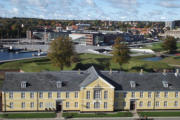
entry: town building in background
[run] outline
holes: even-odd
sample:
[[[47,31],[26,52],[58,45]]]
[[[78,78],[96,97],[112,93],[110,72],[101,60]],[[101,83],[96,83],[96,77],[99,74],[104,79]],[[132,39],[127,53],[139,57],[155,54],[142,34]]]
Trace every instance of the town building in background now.
[[[160,36],[166,37],[167,36],[171,36],[175,38],[180,38],[180,29],[175,29],[177,30],[167,30],[164,34],[160,34]]]
[[[170,30],[174,29],[175,27],[175,21],[166,21],[165,24],[166,29],[167,27],[171,29]]]

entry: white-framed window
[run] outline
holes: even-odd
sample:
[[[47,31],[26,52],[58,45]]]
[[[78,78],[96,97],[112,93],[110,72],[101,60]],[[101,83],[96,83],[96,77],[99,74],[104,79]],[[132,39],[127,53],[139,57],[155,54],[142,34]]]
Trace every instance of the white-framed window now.
[[[33,99],[34,97],[34,92],[30,92],[30,98]]]
[[[179,106],[178,105],[178,101],[175,101],[174,104],[175,107]]]
[[[94,90],[94,99],[101,99],[101,90]]]
[[[75,92],[75,98],[78,98],[78,92]]]
[[[48,92],[48,98],[52,98],[52,92]]]
[[[66,108],[69,108],[69,102],[66,102]]]
[[[108,109],[107,108],[108,103],[106,102],[104,102],[104,109]]]
[[[167,103],[168,105],[167,101],[164,101],[164,107],[167,107]]]
[[[164,97],[167,98],[168,96],[168,92],[164,92]]]
[[[160,103],[159,105],[159,101],[156,101],[155,104],[156,107],[159,107]]]
[[[41,98],[42,100],[43,96],[43,92],[39,92],[39,98]]]
[[[131,97],[134,98],[135,96],[135,92],[131,92]]]
[[[126,102],[123,102],[123,107],[126,107]]]
[[[25,97],[25,92],[21,92],[21,99],[24,99]]]
[[[175,92],[175,97],[178,98],[178,92]]]
[[[90,109],[90,102],[87,102],[86,105],[86,109]]]
[[[13,109],[14,107],[14,106],[13,102],[10,102],[10,109]]]
[[[69,92],[66,92],[66,98],[69,98]]]
[[[26,81],[22,81],[21,84],[21,88],[26,88],[26,87],[27,82]]]
[[[108,99],[108,91],[104,91],[104,99]]]
[[[99,109],[100,107],[100,102],[94,102],[94,109]]]
[[[78,102],[75,102],[75,108],[78,108]]]
[[[25,102],[22,102],[21,104],[21,108],[24,109],[25,107]]]
[[[30,108],[34,108],[34,102],[31,102],[30,104]]]
[[[151,101],[148,101],[147,106],[150,107],[151,107]]]
[[[61,93],[59,92],[57,92],[57,98],[61,98]]]
[[[140,98],[143,98],[143,92],[141,90],[140,94]]]
[[[143,106],[143,102],[141,100],[139,103],[139,107],[142,107]]]
[[[123,97],[126,98],[127,94],[127,92],[123,92]]]
[[[40,102],[39,107],[42,108],[43,108],[43,102]]]
[[[62,86],[62,81],[57,81],[56,84],[57,88],[61,88]]]
[[[13,99],[13,92],[9,92],[9,99]]]
[[[86,91],[86,99],[90,99],[90,91]]]
[[[151,98],[152,94],[151,92],[148,92],[148,98]]]
[[[160,96],[160,92],[156,92],[156,97],[159,98]]]

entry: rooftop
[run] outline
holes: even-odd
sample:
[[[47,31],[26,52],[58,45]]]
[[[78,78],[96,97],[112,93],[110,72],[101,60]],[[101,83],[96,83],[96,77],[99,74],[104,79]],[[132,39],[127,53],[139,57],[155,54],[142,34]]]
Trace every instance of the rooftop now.
[[[118,71],[100,71],[96,69],[93,66],[88,69],[84,71],[69,71],[51,72],[29,73],[24,73],[10,72],[6,73],[4,82],[2,90],[5,91],[76,91],[80,90],[81,87],[85,87],[86,86],[95,80],[100,77],[110,84],[115,87],[115,90],[130,91],[179,91],[180,89],[180,73],[178,73],[178,75],[174,73],[165,73],[167,74],[159,73],[130,73]],[[25,88],[21,88],[21,82],[24,82],[22,81],[26,81],[27,85],[27,87]],[[59,81],[63,82],[62,83],[62,87],[58,88],[56,84]],[[163,81],[167,81],[165,82],[168,83],[168,87],[164,87],[163,82]],[[131,87],[130,83],[131,83],[132,80],[134,84],[135,82],[135,87]]]

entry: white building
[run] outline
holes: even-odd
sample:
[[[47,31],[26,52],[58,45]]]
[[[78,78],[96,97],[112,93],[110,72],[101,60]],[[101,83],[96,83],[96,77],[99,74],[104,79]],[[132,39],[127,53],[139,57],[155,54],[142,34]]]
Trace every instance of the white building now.
[[[170,29],[171,30],[175,28],[175,21],[166,21],[165,23],[165,27],[169,27]]]

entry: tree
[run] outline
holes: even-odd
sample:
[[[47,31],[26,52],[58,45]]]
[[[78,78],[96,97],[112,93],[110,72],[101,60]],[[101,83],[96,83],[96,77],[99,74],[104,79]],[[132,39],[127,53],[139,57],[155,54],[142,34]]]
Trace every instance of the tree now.
[[[121,68],[123,63],[127,63],[129,61],[130,57],[129,53],[130,55],[130,52],[128,46],[124,43],[122,38],[121,37],[117,37],[115,41],[115,44],[114,44],[112,53],[113,55],[112,59],[114,62],[119,64],[121,70]]]
[[[177,42],[175,38],[171,36],[167,36],[162,45],[163,49],[169,51],[167,52],[172,53],[176,51],[177,47]]]
[[[76,54],[74,48],[72,41],[68,38],[70,37],[60,37],[52,41],[50,47],[49,51],[48,56],[54,65],[60,67],[61,70],[63,70],[64,66],[68,66],[67,67],[71,66],[71,63],[75,61]]]

